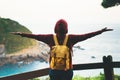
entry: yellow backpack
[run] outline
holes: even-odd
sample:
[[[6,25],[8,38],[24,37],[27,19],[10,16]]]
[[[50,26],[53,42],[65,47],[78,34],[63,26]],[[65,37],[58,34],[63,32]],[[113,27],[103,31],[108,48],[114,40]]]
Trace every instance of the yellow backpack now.
[[[56,35],[53,36],[53,37],[55,44],[55,46],[53,46],[51,51],[50,58],[51,56],[50,64],[50,68],[58,70],[68,70],[70,66],[70,59],[69,55],[70,57],[69,49],[66,45],[68,39],[68,35],[67,34],[62,45],[59,45]]]

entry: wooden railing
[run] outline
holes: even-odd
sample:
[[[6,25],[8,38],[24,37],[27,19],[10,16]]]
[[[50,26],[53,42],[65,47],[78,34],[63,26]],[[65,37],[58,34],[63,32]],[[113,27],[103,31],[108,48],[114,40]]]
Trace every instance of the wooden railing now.
[[[108,57],[104,56],[103,57],[103,62],[99,63],[95,63],[83,64],[77,64],[73,65],[73,70],[79,70],[94,69],[100,69],[100,68],[104,69],[105,79],[106,80],[114,80],[114,73],[113,68],[120,68],[120,62],[113,62],[112,60],[112,56],[106,56]],[[14,75],[0,78],[0,80],[26,80],[34,78],[43,76],[48,75],[49,68],[45,68],[45,69],[38,70],[24,73]]]

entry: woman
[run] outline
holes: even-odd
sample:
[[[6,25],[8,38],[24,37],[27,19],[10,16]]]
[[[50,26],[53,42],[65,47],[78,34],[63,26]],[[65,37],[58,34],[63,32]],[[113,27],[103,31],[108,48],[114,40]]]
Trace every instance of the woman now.
[[[68,32],[68,26],[67,22],[63,19],[61,19],[57,21],[55,26],[54,31],[58,40],[58,42],[61,46],[63,42],[66,35],[66,34],[68,35],[68,39],[66,44],[69,49],[70,55],[72,51],[72,47],[77,43],[81,41],[83,41],[87,39],[95,36],[107,31],[111,31],[114,29],[110,29],[104,28],[100,30],[93,32],[92,32],[85,34],[67,34]],[[72,80],[73,74],[72,58],[71,54],[70,57],[69,65],[70,63],[70,65],[68,70],[60,70],[54,69],[50,67],[49,73],[50,79],[51,80]],[[52,46],[56,45],[55,44],[54,40],[53,38],[54,34],[30,34],[18,32],[12,32],[12,34],[19,35],[23,37],[26,37],[38,40],[39,41],[41,41],[49,45],[50,49],[52,49]],[[50,63],[51,61],[51,56],[50,58]]]

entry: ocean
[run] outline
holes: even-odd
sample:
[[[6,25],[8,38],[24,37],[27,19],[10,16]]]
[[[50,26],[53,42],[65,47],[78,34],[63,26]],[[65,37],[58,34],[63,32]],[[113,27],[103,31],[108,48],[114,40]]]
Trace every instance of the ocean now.
[[[79,46],[83,49],[73,48],[73,64],[79,64],[92,63],[103,62],[102,59],[103,56],[106,56],[111,55],[113,59],[113,61],[120,61],[120,29],[119,24],[114,24],[116,25],[112,25],[111,29],[112,28],[115,30],[111,32],[102,33],[102,34],[89,39],[88,40],[77,43],[75,46]],[[25,65],[26,64],[22,64],[21,66],[21,62],[14,64],[6,64],[2,66],[0,66],[0,77],[7,76],[11,75],[18,74],[22,73],[36,70],[48,67],[49,65],[49,64],[45,62],[35,61],[30,63]],[[74,71],[74,75],[87,76],[87,77],[90,76],[95,76],[101,74],[99,73],[104,73],[103,69],[92,69],[88,70],[82,70]],[[120,75],[120,68],[114,68],[114,74],[116,74]]]

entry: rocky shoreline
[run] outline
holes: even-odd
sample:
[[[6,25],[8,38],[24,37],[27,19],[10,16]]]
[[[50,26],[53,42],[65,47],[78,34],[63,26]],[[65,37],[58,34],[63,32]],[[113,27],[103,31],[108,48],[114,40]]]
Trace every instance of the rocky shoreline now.
[[[49,49],[47,45],[41,42],[39,42],[38,45],[34,46],[30,46],[29,48],[21,50],[21,51],[14,53],[5,55],[4,57],[0,57],[0,66],[1,66],[8,63],[14,64],[18,62],[22,62],[23,64],[27,64],[33,61],[37,61],[35,60],[42,62],[48,62],[48,55]]]

